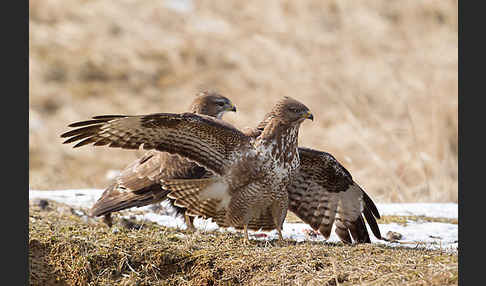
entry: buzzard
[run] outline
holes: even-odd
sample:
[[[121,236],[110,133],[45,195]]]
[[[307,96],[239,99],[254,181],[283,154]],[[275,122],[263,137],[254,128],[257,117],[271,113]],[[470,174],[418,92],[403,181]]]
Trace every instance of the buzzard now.
[[[232,226],[238,229],[244,229],[246,243],[248,240],[248,229],[277,229],[281,241],[283,240],[281,229],[289,206],[287,187],[300,164],[298,152],[298,133],[301,123],[306,119],[314,120],[312,114],[305,105],[289,97],[285,97],[272,108],[271,115],[261,134],[255,138],[245,134],[230,124],[216,118],[192,113],[175,114],[171,113],[161,113],[137,116],[110,115],[94,117],[90,120],[71,124],[70,127],[80,127],[60,135],[68,138],[64,143],[79,141],[74,147],[78,147],[89,144],[130,149],[140,148],[167,152],[186,157],[214,173],[213,177],[197,179],[161,179],[162,183],[170,188],[169,197],[176,200],[174,205],[187,208],[187,214],[213,218],[220,226]]]
[[[291,183],[287,187],[289,203],[289,210],[296,214],[300,219],[311,226],[314,230],[318,231],[328,240],[334,223],[336,227],[335,232],[342,241],[351,244],[353,240],[358,243],[367,243],[371,242],[363,216],[366,220],[373,233],[378,239],[382,239],[376,219],[381,217],[373,201],[353,179],[347,169],[343,166],[329,153],[299,146],[298,151],[300,159],[300,165]],[[272,115],[268,113],[256,128],[249,128],[243,131],[248,136],[255,138],[260,136]],[[187,208],[175,206],[180,212],[185,214]],[[174,199],[169,202],[174,206]],[[205,177],[212,176],[206,173]]]
[[[179,179],[186,178],[196,179],[211,174],[207,170],[193,162],[179,156],[154,150],[149,150],[142,157],[136,160],[126,167],[113,181],[105,190],[102,195],[92,207],[89,213],[93,216],[99,216],[104,215],[104,220],[110,227],[112,223],[111,213],[133,207],[140,207],[159,202],[167,199],[168,190],[161,187],[160,178],[175,178]],[[189,112],[221,118],[226,111],[236,111],[235,105],[227,98],[213,91],[201,91],[192,102],[190,106]],[[184,216],[189,229],[194,229],[193,224],[193,217]],[[178,215],[183,213],[181,208],[174,206]]]
[[[355,182],[347,169],[343,166],[329,153],[309,148],[299,147],[298,151],[300,159],[300,165],[287,189],[289,198],[289,210],[296,214],[300,219],[311,226],[314,230],[318,231],[328,240],[335,221],[335,232],[344,243],[352,243],[352,239],[358,243],[369,243],[370,239],[363,215],[376,238],[382,239],[376,219],[381,218],[376,206],[372,200],[362,188]],[[244,131],[248,136],[257,137],[262,133],[272,114],[268,113],[264,118],[255,128],[249,128]]]

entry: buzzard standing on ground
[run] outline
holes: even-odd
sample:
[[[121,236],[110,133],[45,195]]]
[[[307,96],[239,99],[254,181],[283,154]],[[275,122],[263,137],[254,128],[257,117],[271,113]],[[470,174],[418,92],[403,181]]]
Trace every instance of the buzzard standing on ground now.
[[[179,156],[154,150],[149,150],[142,157],[133,162],[120,173],[93,206],[90,211],[91,215],[96,216],[104,215],[105,222],[110,226],[112,225],[111,213],[133,207],[140,207],[160,202],[167,199],[168,190],[161,187],[160,181],[162,178],[191,179],[201,178],[211,174],[207,170],[193,162]],[[208,91],[201,91],[193,101],[190,107],[190,112],[215,117],[220,119],[226,111],[236,111],[235,105],[227,98],[217,93]],[[189,229],[194,230],[193,218],[185,215],[186,223]],[[182,214],[184,210],[174,205],[177,214]]]
[[[348,170],[343,166],[329,153],[307,148],[299,147],[300,166],[291,182],[287,187],[289,198],[289,210],[296,214],[303,221],[311,226],[314,230],[318,231],[328,240],[335,221],[335,232],[344,243],[352,243],[352,239],[358,243],[370,243],[370,239],[363,215],[376,238],[382,239],[376,219],[381,217],[374,202],[354,180]],[[272,114],[268,113],[260,123],[254,128],[248,128],[243,132],[249,136],[257,137],[262,133]]]
[[[300,164],[298,152],[298,133],[301,123],[306,119],[314,119],[306,105],[286,96],[274,106],[271,112],[271,116],[260,135],[256,138],[248,136],[224,121],[207,116],[190,113],[176,114],[162,113],[138,116],[98,116],[88,121],[73,123],[70,127],[82,127],[60,135],[69,138],[63,143],[69,143],[81,140],[74,147],[92,144],[96,146],[107,145],[120,148],[133,149],[143,148],[149,150],[153,149],[180,155],[194,161],[214,173],[214,177],[198,179],[162,179],[162,183],[170,188],[169,197],[176,200],[174,205],[188,208],[188,214],[212,218],[219,226],[232,226],[238,229],[244,229],[246,242],[248,242],[247,229],[264,230],[277,229],[280,240],[283,240],[281,230],[289,206],[287,187]]]
[[[351,175],[331,154],[308,148],[299,147],[300,166],[293,180],[287,187],[289,199],[289,210],[296,214],[303,221],[311,226],[314,230],[318,231],[328,240],[334,221],[336,226],[335,231],[339,238],[346,243],[352,243],[353,239],[356,243],[371,243],[363,215],[376,238],[381,239],[380,231],[376,220],[380,215],[374,203],[371,199],[353,179]],[[260,136],[272,115],[268,113],[256,128],[249,128],[243,131],[248,136],[255,138]],[[171,205],[178,208],[179,212],[185,214],[187,208],[174,206],[175,200],[170,200]]]

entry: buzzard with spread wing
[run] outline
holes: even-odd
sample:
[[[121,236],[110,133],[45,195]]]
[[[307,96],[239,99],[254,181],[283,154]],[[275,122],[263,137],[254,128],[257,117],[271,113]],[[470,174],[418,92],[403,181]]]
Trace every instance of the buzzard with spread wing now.
[[[300,166],[291,182],[287,187],[289,198],[289,210],[296,214],[303,221],[319,232],[328,240],[335,222],[335,232],[342,241],[351,244],[353,240],[358,243],[369,243],[370,239],[363,215],[376,238],[382,239],[376,219],[381,218],[376,206],[372,200],[360,186],[355,182],[347,169],[343,166],[329,153],[308,148],[299,147]],[[272,116],[269,112],[255,128],[249,128],[244,131],[248,136],[255,137],[259,136]]]
[[[169,197],[176,200],[174,205],[187,208],[187,214],[213,218],[220,226],[232,226],[245,231],[245,241],[248,241],[247,229],[277,229],[280,240],[283,240],[281,230],[289,205],[287,188],[300,164],[298,149],[298,133],[301,123],[306,119],[314,119],[306,105],[286,96],[274,106],[268,121],[260,135],[255,138],[247,135],[224,121],[207,116],[190,113],[176,114],[162,113],[138,116],[125,116],[119,115],[97,116],[90,120],[71,124],[70,127],[80,127],[60,135],[68,138],[64,143],[79,141],[74,147],[78,147],[89,144],[130,149],[158,150],[186,157],[214,173],[211,178],[191,179],[161,179],[162,183],[170,189]]]
[[[329,153],[307,148],[299,147],[300,166],[295,174],[291,183],[287,187],[289,203],[289,210],[296,214],[303,221],[311,226],[314,230],[319,231],[327,240],[335,224],[335,232],[343,242],[350,243],[354,241],[358,243],[371,243],[363,215],[376,238],[382,239],[376,219],[381,217],[374,202],[354,180],[348,170],[343,166]],[[268,113],[256,128],[250,128],[242,131],[247,135],[253,138],[260,136],[272,115]],[[177,207],[181,213],[185,213],[187,208]],[[174,199],[170,203],[174,205]],[[206,177],[211,175],[206,173]]]
[[[126,167],[113,181],[105,190],[102,195],[92,207],[89,213],[94,216],[103,216],[106,223],[110,226],[112,225],[111,213],[133,207],[139,207],[157,203],[167,199],[168,190],[163,188],[160,181],[163,178],[188,179],[195,179],[212,174],[204,168],[189,160],[180,156],[154,150],[149,150],[142,157],[136,160]],[[227,98],[215,92],[209,91],[202,91],[196,97],[190,105],[190,112],[198,114],[202,114],[214,117],[220,119],[225,112],[231,111],[236,112],[236,106]],[[186,223],[190,229],[194,229],[193,224],[193,218],[185,215]],[[184,213],[183,209],[175,206],[176,213],[180,214]]]

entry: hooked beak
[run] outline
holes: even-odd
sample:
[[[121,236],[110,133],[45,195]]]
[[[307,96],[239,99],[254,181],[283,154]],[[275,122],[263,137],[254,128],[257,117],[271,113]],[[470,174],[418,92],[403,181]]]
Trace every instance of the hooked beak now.
[[[235,106],[232,102],[231,105],[225,110],[229,111],[236,112],[236,104]]]
[[[310,119],[312,122],[314,118],[312,113],[309,111],[308,111],[301,116],[306,119]]]

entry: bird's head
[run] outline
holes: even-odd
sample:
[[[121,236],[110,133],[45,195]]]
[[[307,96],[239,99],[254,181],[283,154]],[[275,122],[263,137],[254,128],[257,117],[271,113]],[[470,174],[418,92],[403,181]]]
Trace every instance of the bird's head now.
[[[236,112],[236,106],[228,98],[223,96],[217,92],[204,90],[198,93],[191,105],[191,111],[194,113],[202,114],[214,117],[221,119],[224,113],[228,111]]]
[[[290,124],[298,124],[302,123],[306,119],[313,120],[313,116],[309,109],[305,105],[298,101],[292,98],[288,97],[284,97],[275,105],[270,114],[275,117],[278,117],[283,123]]]

